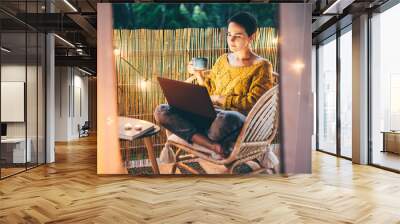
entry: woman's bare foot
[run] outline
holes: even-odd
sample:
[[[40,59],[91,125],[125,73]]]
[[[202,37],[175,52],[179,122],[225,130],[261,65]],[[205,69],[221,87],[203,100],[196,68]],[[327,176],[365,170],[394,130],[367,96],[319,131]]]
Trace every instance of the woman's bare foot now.
[[[192,137],[192,141],[197,144],[207,148],[222,156],[223,158],[223,149],[221,145],[212,141],[207,137],[201,134],[194,134]]]
[[[221,145],[216,143],[215,142],[214,147],[212,150],[218,154],[222,156],[224,156],[223,151],[223,149]]]

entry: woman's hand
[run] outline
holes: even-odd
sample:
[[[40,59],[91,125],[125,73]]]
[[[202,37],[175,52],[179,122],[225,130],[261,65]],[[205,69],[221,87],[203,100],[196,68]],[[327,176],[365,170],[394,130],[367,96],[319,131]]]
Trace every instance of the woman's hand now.
[[[225,96],[217,95],[211,95],[210,97],[213,104],[216,105],[224,105],[225,103],[226,98]]]
[[[189,73],[190,74],[195,75],[195,76],[197,80],[200,85],[204,85],[204,70],[195,70],[193,64],[193,63],[191,60],[188,64],[187,69]]]

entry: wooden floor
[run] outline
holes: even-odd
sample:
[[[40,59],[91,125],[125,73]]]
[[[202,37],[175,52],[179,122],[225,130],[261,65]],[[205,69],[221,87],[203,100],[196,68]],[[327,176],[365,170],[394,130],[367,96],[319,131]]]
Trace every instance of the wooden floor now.
[[[289,177],[269,176],[211,178],[207,177],[155,178],[138,178],[127,176],[96,176],[96,145],[95,138],[91,137],[84,140],[57,146],[57,163],[37,168],[0,181],[0,223],[177,223],[386,223],[400,223],[400,175],[368,166],[352,165],[350,161],[336,158],[322,153],[313,152],[313,175],[297,175]]]
[[[5,177],[21,172],[26,170],[25,167],[23,168],[0,168],[1,170],[1,176],[2,178]]]

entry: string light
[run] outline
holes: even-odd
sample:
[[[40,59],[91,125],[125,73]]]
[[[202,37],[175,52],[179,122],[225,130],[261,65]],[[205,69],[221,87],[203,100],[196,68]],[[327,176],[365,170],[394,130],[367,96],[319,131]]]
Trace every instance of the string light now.
[[[115,48],[113,51],[113,52],[115,56],[119,56],[121,53],[121,52],[119,48]]]
[[[140,89],[143,91],[145,91],[149,88],[148,87],[150,81],[146,78],[142,79],[141,79],[138,84]],[[120,59],[130,66],[130,68],[136,72],[139,76],[143,76],[141,72],[126,59],[125,58],[121,56]],[[121,52],[119,48],[114,48],[113,52],[115,56],[120,56]]]
[[[149,80],[142,79],[140,82],[140,87],[142,91],[145,91],[147,89],[148,81]]]
[[[278,43],[279,39],[280,38],[276,37],[272,39],[272,44],[276,45]]]

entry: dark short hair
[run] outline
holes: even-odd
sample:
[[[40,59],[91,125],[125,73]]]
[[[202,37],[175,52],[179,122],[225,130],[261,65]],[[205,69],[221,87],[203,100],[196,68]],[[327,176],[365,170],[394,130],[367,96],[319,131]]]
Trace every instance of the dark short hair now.
[[[257,28],[257,21],[255,17],[251,14],[247,12],[239,12],[235,14],[230,18],[229,18],[227,22],[228,24],[232,22],[236,23],[243,27],[245,30],[248,36],[250,36],[256,32]]]

